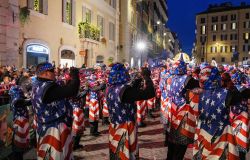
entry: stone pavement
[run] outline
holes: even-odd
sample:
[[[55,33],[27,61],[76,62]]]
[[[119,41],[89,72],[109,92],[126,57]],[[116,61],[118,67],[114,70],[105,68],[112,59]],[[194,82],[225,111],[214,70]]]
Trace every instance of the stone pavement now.
[[[152,119],[148,119],[145,121],[147,125],[145,128],[139,128],[139,150],[140,160],[162,160],[166,159],[167,153],[167,147],[164,147],[164,142],[163,127],[161,123],[160,122],[159,113],[156,113],[158,118]],[[100,123],[99,125],[99,131],[101,132],[101,136],[97,137],[89,136],[89,130],[88,128],[85,132],[85,136],[81,138],[81,144],[84,145],[84,148],[80,150],[75,151],[74,154],[76,160],[84,159],[85,160],[108,160],[109,158],[108,147],[108,127],[103,127]],[[189,149],[185,156],[187,159],[191,159],[191,150]]]
[[[159,113],[156,113],[157,117],[158,118],[152,119],[146,119],[145,123],[146,122],[147,126],[144,128],[139,128],[139,150],[140,160],[165,160],[167,155],[167,147],[164,147],[164,142],[163,127],[161,123],[160,122]],[[99,122],[99,131],[101,132],[101,136],[97,137],[90,136],[89,133],[89,128],[87,128],[85,132],[83,137],[81,139],[81,143],[84,147],[81,149],[74,151],[74,154],[75,160],[108,160],[109,158],[108,145],[108,126],[102,126]],[[25,159],[36,159],[35,156],[36,158],[35,150],[31,150],[29,153],[28,152],[24,158]],[[188,148],[188,149],[185,156],[185,160],[192,159],[192,152],[191,148]],[[250,153],[248,153],[247,158],[247,160],[250,160]]]

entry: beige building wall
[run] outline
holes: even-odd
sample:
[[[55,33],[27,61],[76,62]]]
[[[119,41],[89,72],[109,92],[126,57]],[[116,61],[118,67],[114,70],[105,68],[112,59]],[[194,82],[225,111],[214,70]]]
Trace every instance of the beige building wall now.
[[[30,10],[30,17],[28,22],[22,27],[20,35],[20,40],[19,44],[22,45],[23,55],[23,65],[26,66],[26,48],[28,44],[35,43],[39,43],[44,45],[49,48],[49,62],[55,61],[57,65],[61,63],[60,61],[61,57],[61,51],[65,49],[74,52],[75,56],[75,64],[78,68],[84,63],[86,63],[84,56],[79,54],[79,52],[88,49],[88,57],[87,62],[88,66],[93,66],[96,62],[96,56],[100,55],[104,57],[104,63],[107,63],[110,56],[115,58],[116,54],[116,47],[118,38],[114,41],[109,41],[109,23],[110,21],[117,25],[117,17],[119,12],[111,7],[108,3],[103,0],[73,0],[73,3],[75,3],[75,11],[73,14],[75,15],[75,19],[73,18],[75,22],[72,26],[68,24],[63,22],[62,10],[63,0],[48,0],[48,15],[43,14],[32,10]],[[91,23],[96,26],[97,24],[97,15],[102,15],[105,19],[105,37],[108,43],[104,44],[96,41],[95,42],[88,40],[80,40],[78,32],[78,25],[83,19],[83,8],[85,7],[91,10]],[[20,5],[22,7],[27,6],[27,0],[21,0]],[[118,0],[116,5],[119,6]]]
[[[19,22],[18,15],[19,13],[18,0],[0,0],[0,65],[14,65],[18,66],[19,62],[19,56],[20,58],[19,51],[19,44],[18,40],[19,34]]]
[[[245,32],[250,34],[250,28],[244,28],[244,22],[249,22],[250,24],[250,19],[246,19],[246,13],[250,13],[250,8],[245,9],[240,9],[210,13],[198,14],[196,17],[196,38],[195,55],[198,61],[204,61],[211,62],[214,58],[218,63],[225,64],[233,64],[232,58],[233,54],[232,46],[237,46],[236,48],[239,55],[239,62],[241,62],[247,58],[250,59],[250,51],[243,51],[243,45],[250,45],[250,39],[246,42],[243,36]],[[226,16],[227,14],[228,20],[224,22],[221,21],[221,16]],[[201,27],[206,26],[206,33],[202,35]],[[212,17],[218,16],[218,22],[212,22]],[[230,34],[237,34],[237,39],[231,39]],[[227,40],[222,40],[220,35],[227,35]],[[218,52],[211,52],[211,47],[216,47]],[[215,31],[212,30],[212,25],[217,25],[217,30]],[[231,29],[232,23],[236,23],[236,29]],[[226,30],[223,30],[221,27],[222,24],[226,24]],[[236,15],[236,20],[231,20],[231,15]],[[205,23],[201,23],[201,17],[206,19]],[[221,47],[226,47],[228,51],[221,50]],[[213,36],[216,36],[216,40],[213,39]],[[202,45],[202,41],[204,42]]]

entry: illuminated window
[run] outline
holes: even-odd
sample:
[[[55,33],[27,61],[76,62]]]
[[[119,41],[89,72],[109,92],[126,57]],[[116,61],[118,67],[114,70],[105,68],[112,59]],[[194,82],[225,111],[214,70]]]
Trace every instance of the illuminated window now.
[[[247,40],[249,39],[249,33],[244,33],[244,39]]]
[[[215,46],[211,46],[211,53],[216,53],[217,51],[217,47]]]
[[[201,26],[201,34],[206,34],[206,26]]]
[[[234,21],[231,25],[231,29],[234,30],[238,27],[237,26],[235,22]]]
[[[222,24],[222,29],[224,32],[227,28],[227,24]]]
[[[217,25],[212,25],[212,29],[213,31],[217,31]]]

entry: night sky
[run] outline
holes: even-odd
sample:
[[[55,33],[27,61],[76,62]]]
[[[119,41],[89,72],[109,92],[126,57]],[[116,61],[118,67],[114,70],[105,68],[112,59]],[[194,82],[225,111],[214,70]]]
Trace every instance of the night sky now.
[[[167,0],[168,6],[168,13],[169,15],[168,26],[172,31],[176,32],[182,45],[182,47],[183,51],[189,53],[187,54],[191,54],[191,52],[195,38],[195,14],[206,10],[209,4],[217,4],[225,2],[231,2],[235,5],[240,5],[238,4],[242,1],[240,0]],[[250,1],[250,0],[241,0],[248,3],[249,5]]]

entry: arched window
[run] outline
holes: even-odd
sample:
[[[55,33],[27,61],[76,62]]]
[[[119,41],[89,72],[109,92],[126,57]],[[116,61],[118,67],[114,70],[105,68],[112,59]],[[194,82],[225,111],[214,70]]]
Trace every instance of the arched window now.
[[[61,65],[63,66],[70,67],[75,66],[75,55],[73,51],[69,50],[65,50],[67,49],[61,51]]]

